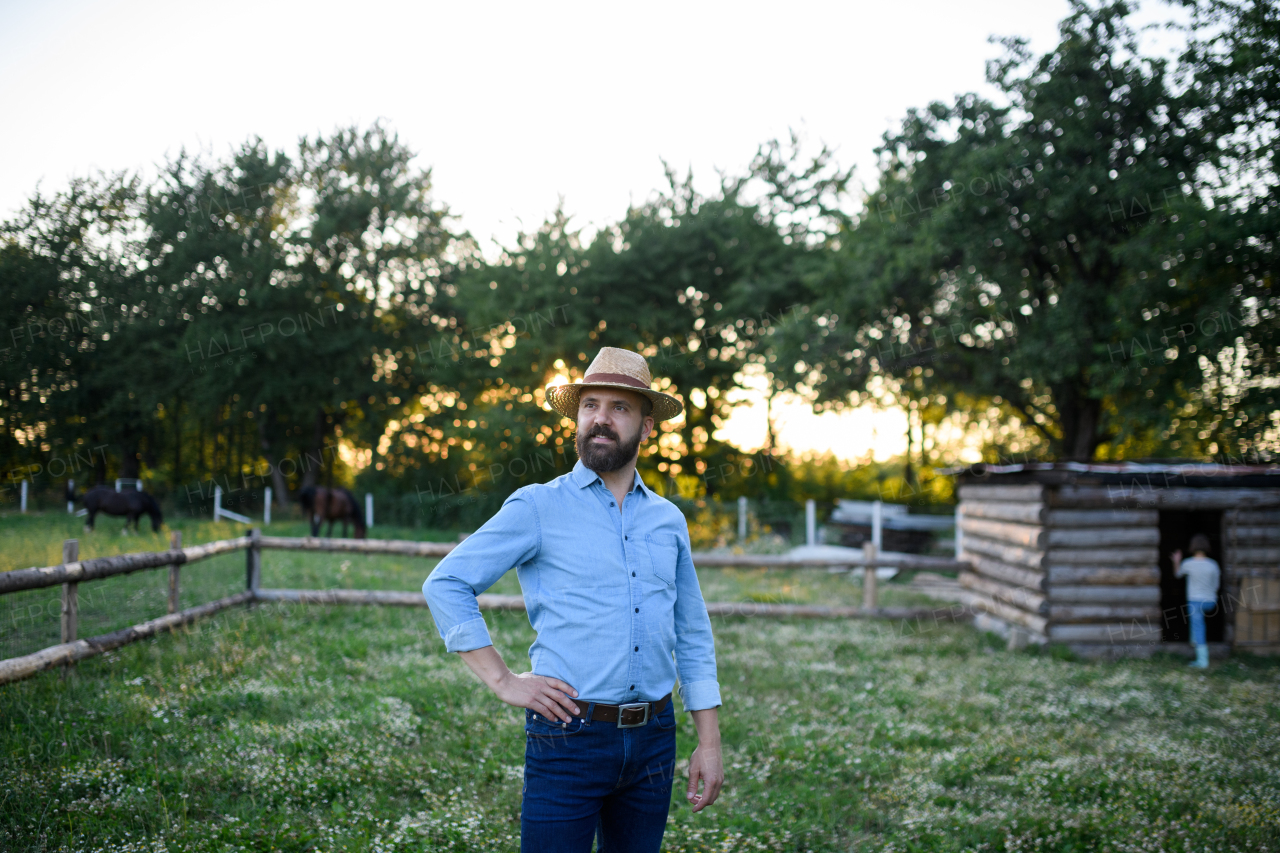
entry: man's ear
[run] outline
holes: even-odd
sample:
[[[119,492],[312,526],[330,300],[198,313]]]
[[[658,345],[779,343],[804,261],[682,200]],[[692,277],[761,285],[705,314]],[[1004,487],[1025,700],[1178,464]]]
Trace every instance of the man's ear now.
[[[646,416],[642,422],[641,441],[643,442],[654,432],[655,424],[654,419],[650,416]]]

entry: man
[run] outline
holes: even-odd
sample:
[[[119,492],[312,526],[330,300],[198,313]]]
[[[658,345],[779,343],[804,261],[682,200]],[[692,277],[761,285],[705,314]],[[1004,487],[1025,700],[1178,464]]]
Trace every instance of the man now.
[[[723,781],[717,708],[721,704],[710,623],[692,562],[687,525],[679,509],[647,488],[636,471],[639,445],[653,433],[655,423],[677,416],[683,407],[675,397],[652,390],[648,365],[638,353],[605,346],[594,359],[581,383],[547,388],[546,400],[559,414],[576,419],[578,462],[571,472],[546,484],[523,487],[510,496],[496,515],[439,563],[422,587],[442,638],[505,703],[526,709],[526,751],[521,826],[523,851],[586,853],[597,835],[600,851],[658,852],[668,816],[674,772],[676,719],[670,693],[678,674],[682,707],[691,712],[700,742],[689,761],[687,799],[696,812],[715,802]],[[475,599],[514,565],[537,638],[530,648],[531,673],[512,674],[493,645]]]

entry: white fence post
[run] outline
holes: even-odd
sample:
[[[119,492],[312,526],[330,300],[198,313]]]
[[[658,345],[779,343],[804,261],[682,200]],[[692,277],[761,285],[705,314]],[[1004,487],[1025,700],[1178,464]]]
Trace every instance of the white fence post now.
[[[879,554],[878,548],[873,543],[864,543],[863,550],[864,571],[863,576],[863,610],[874,611],[878,605],[878,596],[876,566]]]
[[[748,499],[744,496],[738,497],[738,540],[745,540],[747,536],[748,520]]]
[[[961,529],[961,523],[963,515],[961,504],[957,504],[955,515],[955,532],[954,536],[955,560],[962,560],[963,542],[963,533]]]
[[[816,527],[816,502],[812,499],[808,499],[805,505],[805,518],[806,544],[811,546],[817,544]]]
[[[373,497],[372,493],[366,493],[365,500],[365,518],[366,528],[371,528],[373,525],[374,512],[373,511]]]
[[[882,529],[882,509],[883,505],[881,501],[877,500],[872,504],[872,543],[875,547],[877,553],[883,550]]]
[[[68,480],[68,494],[74,497],[75,491],[75,480]],[[69,499],[67,502],[67,510],[68,514],[74,514],[74,499]]]
[[[222,508],[222,494],[220,486],[215,485],[214,496],[214,513],[213,517],[215,522],[224,518],[244,524],[250,524],[251,520],[248,516]]]
[[[264,496],[264,515],[263,526],[270,525],[271,519],[272,488],[268,486],[269,487],[265,487]]]
[[[25,479],[21,482],[20,495],[20,510],[23,514],[27,512],[28,502],[28,490],[29,482]]]

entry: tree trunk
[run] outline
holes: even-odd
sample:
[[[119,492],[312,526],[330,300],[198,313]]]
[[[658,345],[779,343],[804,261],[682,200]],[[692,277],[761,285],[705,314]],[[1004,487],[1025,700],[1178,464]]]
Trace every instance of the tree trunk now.
[[[129,439],[121,444],[121,464],[119,477],[127,479],[135,479],[139,477],[140,463],[136,439]]]
[[[318,484],[324,460],[325,439],[328,431],[327,417],[323,407],[318,407],[314,419],[312,447],[304,456],[302,467],[303,469],[302,488],[312,487]]]
[[[1088,396],[1080,389],[1069,387],[1055,394],[1055,399],[1062,401],[1058,404],[1062,432],[1061,453],[1066,460],[1086,462],[1092,460],[1097,447],[1103,442],[1104,438],[1100,433],[1100,421],[1102,401]]]
[[[766,422],[767,426],[766,443],[765,451],[768,456],[774,456],[776,448],[776,434],[773,413],[773,406],[776,390],[773,381],[772,375],[767,375],[768,387],[768,392],[766,398]]]
[[[916,477],[912,462],[913,449],[914,401],[908,399],[906,408],[907,422],[906,436],[907,442],[905,456],[904,482],[910,492],[914,492]]]
[[[204,419],[197,414],[198,439],[197,443],[196,460],[196,478],[199,482],[201,478],[200,475],[204,469],[205,461],[205,440]]]
[[[219,464],[219,441],[222,431],[222,414],[223,408],[221,404],[217,404],[215,411],[215,417],[211,437],[211,459],[210,472],[215,478],[223,469]]]
[[[271,416],[271,411],[269,407],[266,411],[260,413],[260,417],[258,421],[258,430],[261,447],[271,473],[274,495],[277,505],[283,506],[287,503],[288,491],[287,485],[283,475],[278,466],[276,457],[271,448],[271,442],[268,436],[268,420]]]
[[[182,422],[181,415],[182,403],[180,398],[173,402],[174,434],[174,464],[171,479],[171,488],[176,490],[182,482],[182,473],[181,466],[182,458],[181,454],[182,448]]]
[[[107,469],[105,452],[98,452],[93,457],[95,481],[95,485],[102,485],[106,483]]]

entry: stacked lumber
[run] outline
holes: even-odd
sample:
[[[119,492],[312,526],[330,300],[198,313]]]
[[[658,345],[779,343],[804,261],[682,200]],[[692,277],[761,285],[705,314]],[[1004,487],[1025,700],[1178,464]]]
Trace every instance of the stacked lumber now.
[[[1160,638],[1159,511],[1137,506],[1098,506],[1096,494],[1073,494],[1064,499],[1057,488],[1040,485],[975,485],[960,487],[963,556],[974,568],[961,574],[960,583],[969,593],[966,604],[1033,632],[1040,639],[1077,643],[1147,643]]]

